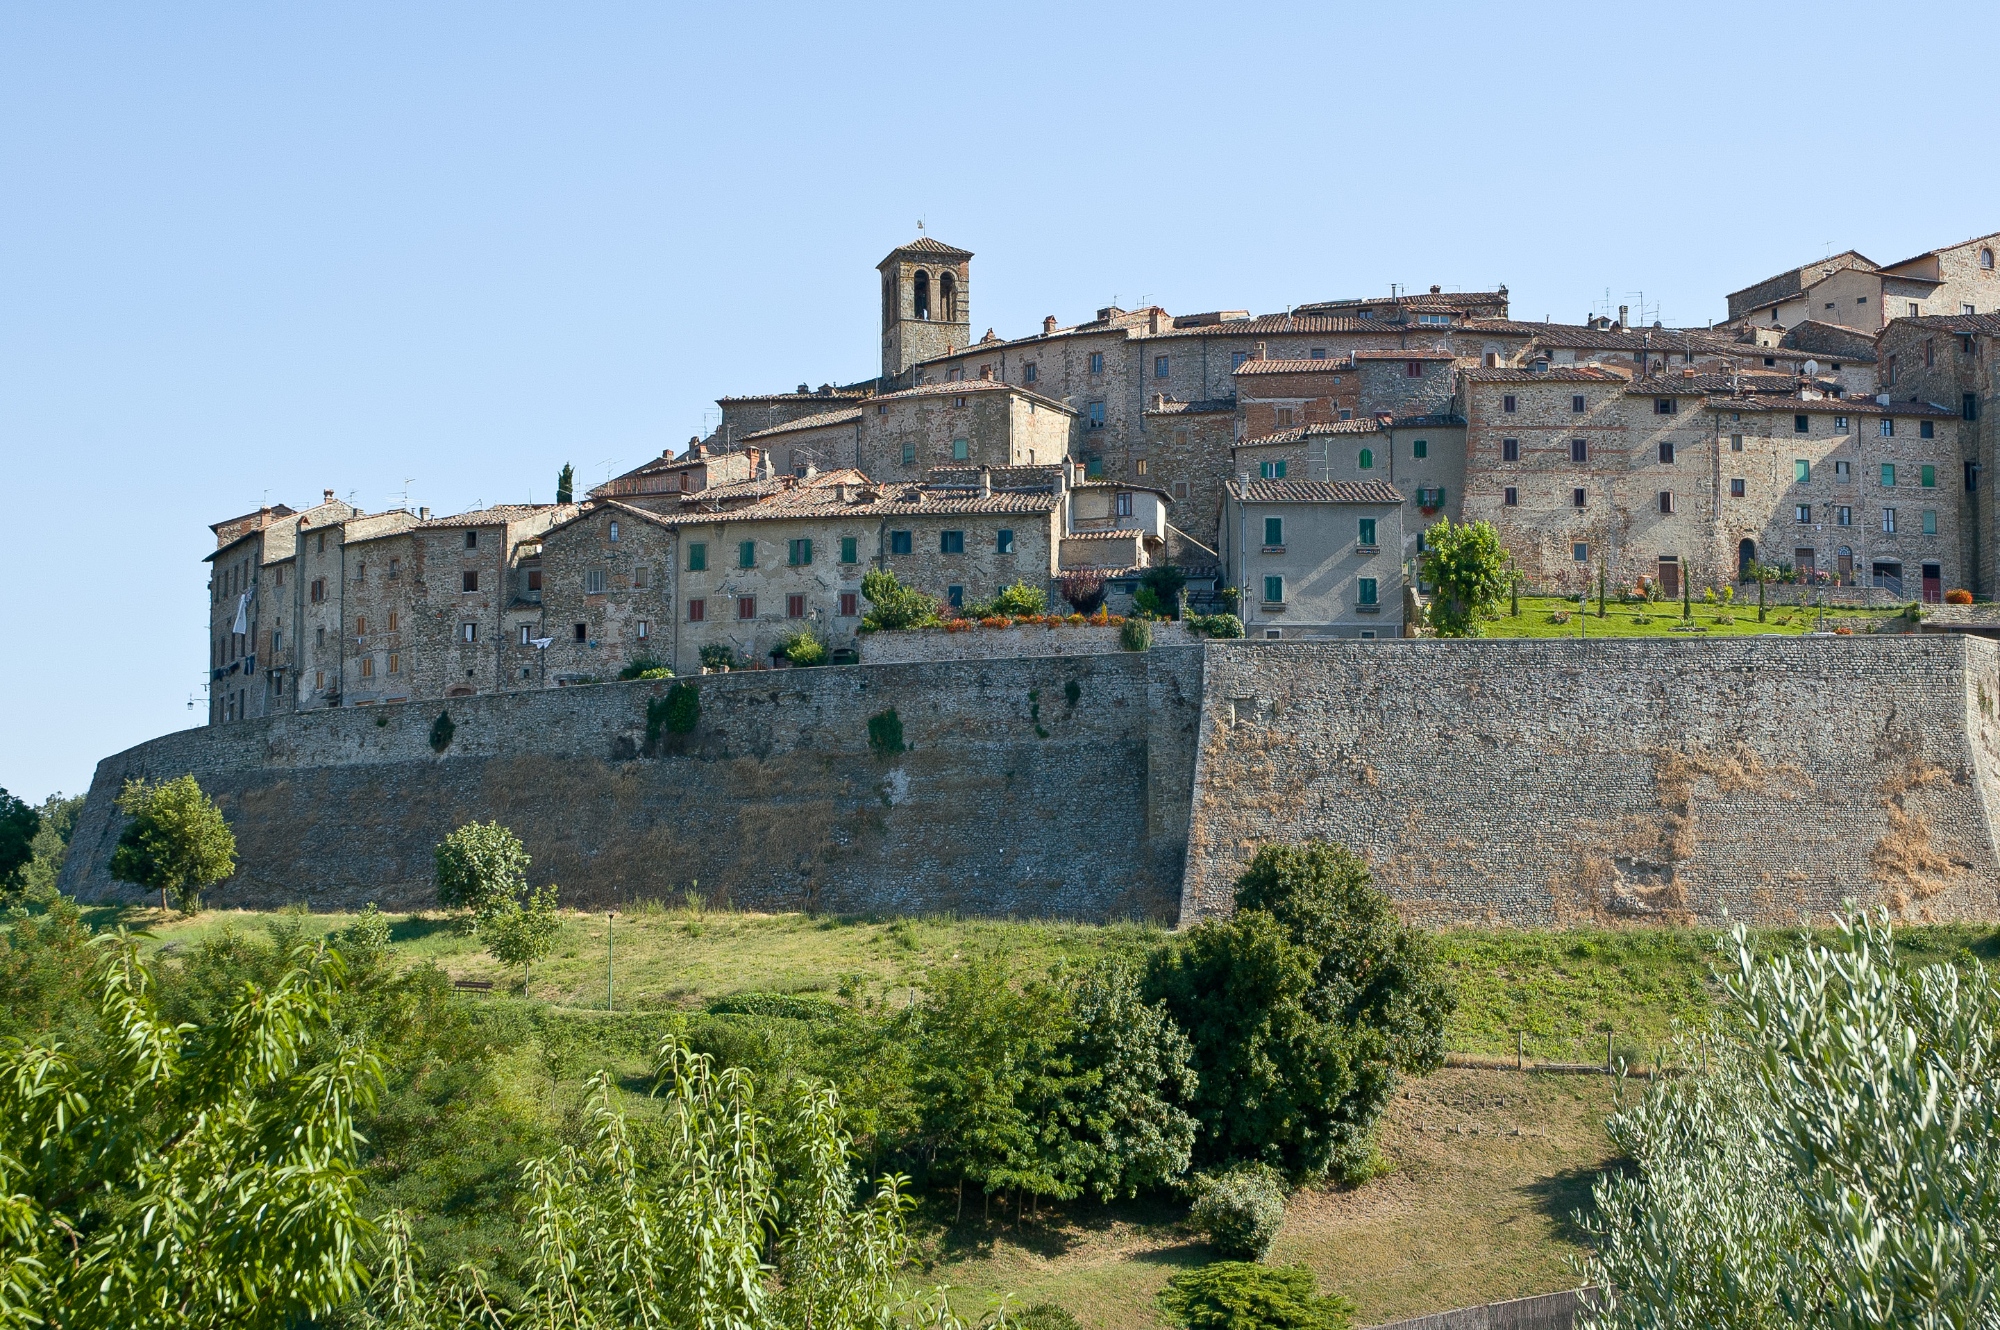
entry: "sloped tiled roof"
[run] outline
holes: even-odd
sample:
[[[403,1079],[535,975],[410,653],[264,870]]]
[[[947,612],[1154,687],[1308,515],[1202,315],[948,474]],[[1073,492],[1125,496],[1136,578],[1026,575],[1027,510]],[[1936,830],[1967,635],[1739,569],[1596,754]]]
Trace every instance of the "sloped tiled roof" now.
[[[836,388],[827,391],[789,392],[779,393],[726,396],[715,399],[718,405],[727,405],[739,403],[786,403],[820,401],[825,402],[858,401],[869,395],[865,390]]]
[[[806,417],[744,435],[738,442],[744,444],[787,433],[855,423],[860,420],[863,411],[856,407]]]
[[[1155,335],[1134,332],[1140,337],[1170,338],[1200,336],[1219,336],[1238,337],[1289,333],[1306,334],[1313,333],[1394,332],[1405,326],[1381,321],[1319,315],[1277,314],[1228,321],[1220,324],[1165,330]]]
[[[1920,253],[1894,263],[1883,265],[1883,271],[1891,270],[1954,250],[1984,241],[2000,239],[2000,231],[1970,238],[1965,240]],[[1894,274],[1900,277],[1904,274]]]
[[[1745,373],[1741,374],[1707,373],[1708,374],[1655,376],[1633,380],[1625,392],[1632,396],[1706,396],[1719,394],[1730,395],[1787,395],[1796,391],[1800,379],[1791,375]],[[1838,383],[1830,379],[1817,381],[1821,390],[1830,392]]]
[[[1265,503],[1312,503],[1399,504],[1404,503],[1404,496],[1390,484],[1380,481],[1335,481],[1331,482],[1257,479],[1245,483],[1232,480],[1227,483],[1231,495],[1246,502]]]
[[[1038,406],[1043,406],[1075,415],[1075,408],[1021,386],[999,380],[967,379],[923,384],[874,397],[870,402],[881,403],[924,397],[959,395],[987,392],[1007,392],[1034,399]]]
[[[927,235],[921,235],[912,241],[897,247],[886,256],[883,262],[898,255],[914,253],[930,256],[960,259],[973,257],[972,252],[942,243]]]
[[[1957,419],[1961,413],[1933,404],[1909,400],[1882,405],[1871,398],[1812,398],[1760,396],[1754,395],[1740,397],[1714,396],[1706,404],[1713,409],[1736,411],[1756,411],[1873,416],[1896,416],[1941,419]]]
[[[1935,315],[1898,318],[1893,323],[1914,325],[1926,329],[1935,329],[1959,336],[1979,334],[2000,334],[2000,314],[1988,313],[1984,314]]]
[[[1464,371],[1464,378],[1470,382],[1489,383],[1522,383],[1545,382],[1582,383],[1623,383],[1629,381],[1630,376],[1602,366],[1586,365],[1582,366],[1554,366],[1542,371],[1519,368],[1475,368]]]
[[[500,525],[525,519],[558,506],[551,504],[527,504],[523,505],[495,505],[450,516],[432,519],[420,524],[427,528],[444,528]]]
[[[1351,372],[1353,368],[1352,358],[1325,358],[1247,359],[1232,372],[1237,375],[1289,374],[1305,373]],[[1434,353],[1419,353],[1426,358]]]
[[[1202,399],[1183,402],[1170,400],[1145,408],[1145,414],[1157,414],[1164,415],[1233,413],[1237,404],[1234,398]]]
[[[1505,289],[1486,292],[1429,292],[1398,297],[1386,296],[1319,301],[1297,306],[1294,312],[1313,312],[1336,308],[1381,306],[1417,309],[1428,306],[1441,310],[1452,310],[1506,303],[1509,297]]]
[[[1410,360],[1450,361],[1457,359],[1456,353],[1440,350],[1405,349],[1362,349],[1352,352],[1352,358],[1358,361],[1378,360],[1383,361]]]

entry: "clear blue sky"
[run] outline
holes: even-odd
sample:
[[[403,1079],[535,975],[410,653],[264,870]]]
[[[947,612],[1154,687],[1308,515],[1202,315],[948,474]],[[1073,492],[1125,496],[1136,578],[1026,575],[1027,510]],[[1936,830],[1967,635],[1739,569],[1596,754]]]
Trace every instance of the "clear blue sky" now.
[[[0,549],[5,571],[0,784],[25,797],[83,789],[98,757],[203,717],[208,524],[268,500],[303,505],[328,486],[370,509],[549,498],[564,460],[589,482],[689,438],[716,396],[867,376],[877,363],[875,262],[917,228],[974,251],[972,324],[1010,336],[1147,298],[1172,310],[1251,309],[1413,286],[1510,287],[1516,315],[1579,320],[1606,296],[1679,324],[1720,318],[1725,291],[1849,245],[1883,262],[2000,227],[2000,179],[1991,168],[1991,5],[1118,5],[891,6],[389,5],[2,5],[0,13]]]

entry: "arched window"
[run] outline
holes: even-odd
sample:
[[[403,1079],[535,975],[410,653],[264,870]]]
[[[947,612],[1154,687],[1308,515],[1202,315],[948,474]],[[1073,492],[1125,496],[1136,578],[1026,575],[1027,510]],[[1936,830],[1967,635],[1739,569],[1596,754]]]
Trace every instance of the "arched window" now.
[[[1756,545],[1754,540],[1746,538],[1740,541],[1738,552],[1738,581],[1749,581],[1751,574],[1751,566],[1756,560]]]
[[[914,275],[914,318],[927,321],[930,317],[930,284],[928,274],[920,270]]]
[[[1362,448],[1359,453],[1358,464],[1360,469],[1372,469],[1373,464],[1372,449]]]
[[[882,296],[883,308],[882,315],[884,329],[889,327],[897,320],[896,301],[897,297],[896,282],[893,272],[884,271],[883,276]]]
[[[1990,248],[1984,248],[1980,251],[1979,264],[1982,269],[1991,270],[1995,267],[1994,251]]]
[[[938,280],[939,305],[943,322],[959,322],[958,295],[954,276],[949,272],[942,272]]]

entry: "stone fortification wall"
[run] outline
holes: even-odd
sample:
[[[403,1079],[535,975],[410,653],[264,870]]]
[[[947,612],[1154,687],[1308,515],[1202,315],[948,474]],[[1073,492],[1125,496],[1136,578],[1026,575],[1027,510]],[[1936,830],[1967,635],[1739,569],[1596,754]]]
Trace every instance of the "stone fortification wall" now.
[[[859,636],[860,659],[867,664],[908,663],[927,661],[1009,658],[1030,655],[1089,655],[1121,652],[1120,627],[1087,625],[1051,627],[1027,625],[1008,628],[976,628],[959,633],[937,629],[875,632]],[[1155,647],[1197,646],[1203,640],[1179,623],[1160,622],[1153,625]]]
[[[2000,796],[2000,649],[1984,641],[1945,636],[1856,639],[1769,638],[1711,642],[1539,641],[1273,644],[1209,652],[1182,918],[1228,909],[1233,880],[1258,842],[1321,835],[1366,852],[1384,884],[1415,919],[1548,925],[1638,919],[1787,923],[1837,910],[1845,897],[1923,918],[1995,918],[2000,869],[1991,816]]]
[[[535,860],[533,880],[559,882],[565,904],[600,908],[644,896],[676,897],[697,880],[705,897],[747,908],[1082,917],[1175,917],[1202,665],[1197,649],[1136,654],[762,672],[700,678],[701,718],[695,733],[646,745],[646,705],[666,684],[618,683],[420,704],[314,712],[169,734],[101,762],[65,870],[64,889],[92,899],[125,894],[105,872],[120,825],[111,801],[127,776],[170,777],[192,771],[217,798],[239,841],[240,872],[208,895],[215,906],[267,907],[302,900],[318,908],[429,904],[432,846],[456,824],[496,818],[518,831]],[[429,742],[440,710],[453,718],[452,739],[440,755]]]
[[[1919,918],[2000,918],[2000,863],[1991,811],[2000,807],[2000,644],[1941,635],[1720,641],[1243,642],[1101,654],[838,667],[701,677],[697,731],[647,744],[646,707],[667,685],[642,682],[275,717],[171,734],[101,762],[65,868],[64,889],[94,899],[121,893],[104,871],[120,827],[111,802],[125,777],[194,774],[216,795],[238,836],[242,870],[210,895],[216,905],[417,906],[430,901],[430,848],[458,823],[495,818],[515,828],[567,904],[596,907],[688,889],[742,907],[1174,920],[1227,910],[1241,864],[1262,841],[1324,835],[1360,850],[1413,919],[1529,924],[1736,919],[1775,925],[1836,911],[1847,897]],[[441,755],[429,741],[441,709],[455,726]]]

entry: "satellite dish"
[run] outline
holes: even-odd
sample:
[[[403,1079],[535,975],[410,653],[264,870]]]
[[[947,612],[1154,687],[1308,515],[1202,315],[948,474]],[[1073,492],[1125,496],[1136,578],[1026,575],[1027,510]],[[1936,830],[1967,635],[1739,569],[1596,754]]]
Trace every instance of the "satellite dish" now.
[[[1820,367],[1818,362],[1814,359],[1809,359],[1803,363],[1802,369],[1805,376],[1810,377],[1817,375]]]

